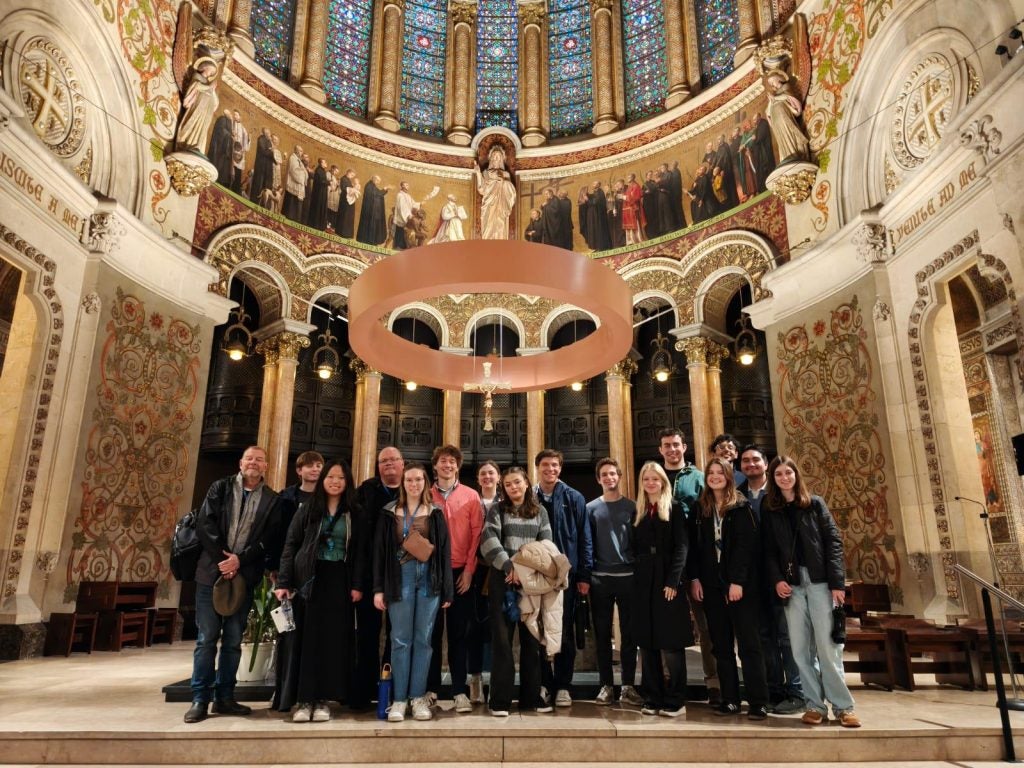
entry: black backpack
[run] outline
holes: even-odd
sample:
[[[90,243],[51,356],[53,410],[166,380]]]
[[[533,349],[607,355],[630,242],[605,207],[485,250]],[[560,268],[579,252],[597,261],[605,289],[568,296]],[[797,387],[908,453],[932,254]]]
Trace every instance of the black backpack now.
[[[176,580],[181,581],[194,581],[198,563],[202,548],[196,529],[199,510],[192,510],[185,515],[177,522],[171,543],[170,568]]]

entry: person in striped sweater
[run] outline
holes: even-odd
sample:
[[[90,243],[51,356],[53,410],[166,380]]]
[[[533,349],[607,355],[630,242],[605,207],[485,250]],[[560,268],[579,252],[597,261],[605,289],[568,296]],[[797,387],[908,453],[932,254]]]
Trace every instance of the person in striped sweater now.
[[[492,665],[489,708],[494,717],[508,717],[513,695],[515,669],[512,642],[518,626],[520,647],[520,676],[519,707],[521,711],[552,712],[550,704],[542,701],[540,694],[541,646],[518,617],[518,580],[510,558],[526,543],[543,540],[552,540],[552,530],[545,508],[536,500],[525,469],[513,466],[503,473],[501,483],[504,495],[499,504],[492,506],[487,512],[480,550],[488,567],[489,613],[492,635]]]

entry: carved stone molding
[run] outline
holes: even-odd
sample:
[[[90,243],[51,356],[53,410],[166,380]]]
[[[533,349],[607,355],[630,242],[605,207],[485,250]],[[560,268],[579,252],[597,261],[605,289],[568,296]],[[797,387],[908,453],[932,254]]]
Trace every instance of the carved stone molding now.
[[[1010,213],[1004,213],[1002,219],[1003,226],[1012,234],[1016,234],[1015,229],[1013,218]]]
[[[630,358],[625,358],[614,365],[606,371],[606,377],[616,377],[624,379],[627,381],[638,371],[638,365]]]
[[[301,349],[308,348],[311,344],[309,336],[289,331],[284,331],[259,342],[256,347],[256,352],[263,355],[268,365],[275,364],[283,359],[297,360]]]
[[[119,244],[120,238],[125,235],[127,230],[116,214],[111,211],[98,211],[90,216],[88,229],[83,235],[83,242],[91,252],[107,255],[116,250]]]
[[[800,204],[809,198],[819,167],[811,162],[801,161],[786,164],[779,167],[769,175],[766,181],[767,188],[790,205]]]
[[[685,354],[687,362],[687,367],[699,365],[707,365],[707,359],[710,346],[713,342],[707,338],[699,337],[692,337],[679,340],[674,345],[676,350]]]
[[[980,154],[986,163],[990,162],[992,158],[1000,153],[1000,145],[1002,138],[1002,134],[993,124],[993,119],[991,115],[985,115],[980,118],[970,122],[960,133],[960,142],[962,146],[973,149]]]
[[[921,552],[908,553],[907,561],[910,568],[919,582],[922,581],[930,566],[930,560],[928,554]]]
[[[879,297],[875,302],[872,313],[875,320],[877,321],[884,322],[889,320],[891,316],[891,309],[889,305]]]
[[[542,26],[546,18],[547,13],[544,1],[538,2],[523,2],[519,3],[518,8],[520,23],[523,28],[532,25]]]
[[[36,559],[36,567],[38,571],[48,576],[54,571],[58,563],[59,557],[59,553],[54,551],[39,552]]]
[[[886,227],[879,223],[869,222],[861,225],[853,234],[852,241],[861,259],[868,264],[877,263],[884,263],[891,253],[891,249],[888,242]]]
[[[215,181],[217,177],[217,167],[201,156],[186,152],[175,152],[164,157],[172,187],[181,197],[191,197],[196,195]]]
[[[471,25],[475,24],[477,13],[477,2],[452,2],[449,7],[449,18],[453,24],[458,24],[463,23]]]
[[[90,292],[83,297],[81,301],[81,306],[84,312],[90,315],[96,314],[102,309],[102,303],[98,294],[94,292]]]
[[[954,114],[955,69],[946,57],[938,53],[931,53],[915,65],[905,77],[895,106],[893,119],[890,129],[890,144],[896,163],[905,169],[912,169],[923,163],[935,150]]]
[[[59,157],[69,158],[76,154],[81,147],[86,130],[86,103],[82,95],[77,76],[68,59],[61,49],[49,39],[37,37],[28,41],[21,49],[17,73],[22,103],[34,130],[45,145]]]

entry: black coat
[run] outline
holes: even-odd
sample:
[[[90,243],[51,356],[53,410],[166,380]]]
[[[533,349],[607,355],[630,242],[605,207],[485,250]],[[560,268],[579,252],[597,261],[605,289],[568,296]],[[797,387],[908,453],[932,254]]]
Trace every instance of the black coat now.
[[[323,523],[323,512],[312,504],[302,504],[293,519],[286,536],[280,563],[277,587],[298,591],[313,578]],[[349,567],[350,574],[356,572],[362,567],[359,561],[364,548],[359,548],[353,523],[354,511],[343,512],[339,510],[338,514],[344,514],[347,528],[346,562]]]
[[[361,483],[356,492],[358,502],[352,518],[353,530],[353,546],[361,550],[354,560],[360,567],[351,571],[351,576],[353,588],[368,594],[373,588],[373,556],[377,523],[383,508],[396,499],[398,489],[390,489],[376,476]]]
[[[791,571],[788,567],[792,561],[795,547],[790,516],[792,511],[797,517],[797,529],[801,542],[806,566],[812,583],[827,582],[830,590],[843,589],[845,585],[845,568],[842,542],[839,530],[823,499],[818,496],[812,496],[810,505],[804,510],[791,503],[779,509],[770,509],[766,503],[762,504],[761,522],[764,527],[765,567],[766,575],[772,585],[782,581],[794,584],[800,583],[795,564]]]
[[[400,601],[402,588],[401,566],[398,557],[398,546],[395,535],[396,522],[395,507],[398,502],[392,502],[382,510],[377,520],[373,551],[373,593],[383,593],[385,601],[389,603]],[[431,510],[428,523],[428,538],[435,547],[428,563],[432,593],[441,596],[441,603],[450,603],[453,599],[454,591],[448,530],[443,510],[435,505]]]
[[[642,509],[638,513],[642,516],[633,533],[632,548],[634,556],[634,583],[632,617],[634,640],[641,649],[682,650],[694,642],[688,602],[682,584],[688,549],[688,533],[682,507],[674,501],[669,521],[649,518]],[[664,587],[673,587],[678,593],[670,602],[664,598]]]
[[[739,584],[747,594],[761,582],[761,548],[760,533],[752,508],[746,499],[726,510],[722,522],[722,551],[720,559],[716,559],[713,518],[703,516],[699,510],[694,518],[694,537],[687,563],[687,572],[690,579],[699,579],[705,591],[710,590],[725,592],[730,584]]]

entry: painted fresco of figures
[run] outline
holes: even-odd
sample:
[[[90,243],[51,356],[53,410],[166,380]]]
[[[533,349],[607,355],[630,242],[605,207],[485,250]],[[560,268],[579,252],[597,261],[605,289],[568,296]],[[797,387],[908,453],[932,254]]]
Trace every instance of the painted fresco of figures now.
[[[236,109],[232,113],[232,161],[233,171],[231,183],[231,189],[237,194],[242,194],[242,181],[245,169],[245,160],[251,144],[251,140],[248,130],[242,121],[240,112]]]
[[[402,180],[396,196],[394,211],[392,219],[392,228],[393,248],[399,250],[411,247],[405,236],[406,226],[414,211],[422,211],[421,205],[439,194],[440,187],[435,185],[427,196],[421,201],[414,200],[410,191],[409,182]],[[417,236],[417,241],[422,243],[421,239]]]
[[[465,240],[462,222],[468,218],[464,207],[458,205],[455,194],[448,194],[446,204],[441,208],[439,224],[430,243],[435,243]]]
[[[257,140],[255,158],[253,166],[253,175],[250,183],[249,196],[254,202],[258,202],[264,189],[273,186],[274,156],[274,148],[270,128],[263,127]]]
[[[541,213],[539,209],[533,208],[530,212],[530,217],[525,230],[523,239],[529,242],[542,242],[542,236]]]
[[[360,242],[371,245],[383,245],[388,237],[388,222],[386,213],[385,196],[390,190],[391,186],[384,186],[380,176],[375,174],[366,185],[363,194],[363,200],[356,239]]]
[[[319,158],[314,168],[310,196],[310,200],[307,224],[311,227],[318,230],[325,230],[327,222],[329,176],[327,162],[324,158]]]
[[[230,187],[233,174],[232,157],[232,113],[231,109],[227,109],[215,120],[207,154],[208,158],[218,170],[217,182],[223,186]]]
[[[355,217],[356,203],[360,197],[362,192],[360,183],[354,169],[348,169],[340,181],[340,188],[337,233],[342,237],[352,239],[355,233]]]
[[[327,231],[332,232],[336,232],[338,228],[338,218],[341,194],[340,187],[340,171],[337,165],[332,165],[329,170],[328,175],[327,202],[327,216],[328,224]]]
[[[287,162],[286,180],[282,211],[284,216],[294,221],[301,221],[302,205],[306,195],[307,178],[308,174],[303,159],[303,151],[301,145],[296,145]]]

